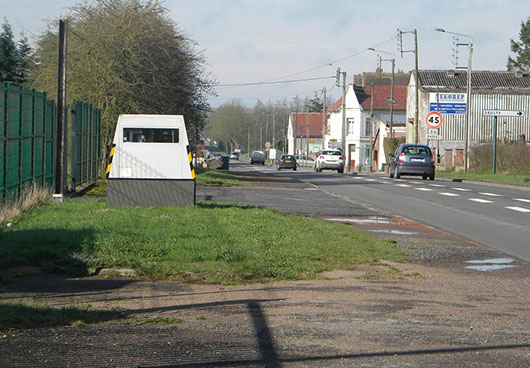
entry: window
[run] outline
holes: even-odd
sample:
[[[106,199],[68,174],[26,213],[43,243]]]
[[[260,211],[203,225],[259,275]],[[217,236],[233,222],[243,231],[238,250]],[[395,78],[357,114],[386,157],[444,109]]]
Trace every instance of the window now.
[[[137,142],[160,143],[179,143],[179,129],[163,128],[124,128],[123,133],[123,142]]]
[[[352,118],[348,118],[347,121],[347,134],[353,134],[354,132],[354,119]]]
[[[367,117],[365,123],[365,136],[370,136],[371,134],[372,126],[371,122],[371,118],[369,117]]]

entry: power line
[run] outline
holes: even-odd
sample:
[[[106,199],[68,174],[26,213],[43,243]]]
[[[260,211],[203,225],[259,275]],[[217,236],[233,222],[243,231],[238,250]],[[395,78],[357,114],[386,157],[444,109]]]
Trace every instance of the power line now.
[[[330,76],[326,77],[318,77],[314,78],[298,79],[291,80],[273,81],[265,82],[267,81],[260,82],[242,83],[222,84],[216,86],[218,87],[226,87],[243,86],[264,85],[274,84],[291,83],[302,82],[319,80],[330,79],[334,79],[337,77],[333,76]]]

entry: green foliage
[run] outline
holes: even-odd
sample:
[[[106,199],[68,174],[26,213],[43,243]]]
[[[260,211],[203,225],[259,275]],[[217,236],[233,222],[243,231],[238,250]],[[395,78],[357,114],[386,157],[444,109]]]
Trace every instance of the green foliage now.
[[[499,144],[497,146],[496,159],[497,159],[496,168],[497,173],[502,174],[530,174],[530,146],[519,142],[511,142],[513,143]],[[472,148],[471,153],[471,170],[476,173],[491,172],[493,165],[493,144],[484,144]]]
[[[195,43],[181,32],[157,0],[98,0],[94,3],[85,3],[72,7],[68,16],[68,96],[91,103],[102,109],[102,122],[103,144],[111,142],[119,113],[184,114],[191,138],[203,127],[208,108],[207,99],[213,84],[204,73],[202,55],[194,52]],[[57,70],[57,33],[55,27],[39,37],[36,53],[40,63],[32,76],[36,88],[50,91],[50,97],[54,98]]]
[[[322,271],[334,269],[352,269],[359,263],[375,263],[382,259],[401,260],[402,254],[393,243],[370,237],[368,234],[347,225],[328,222],[318,219],[278,212],[273,210],[226,203],[200,202],[195,207],[175,208],[106,208],[105,200],[98,198],[69,199],[62,204],[41,207],[33,213],[19,218],[12,227],[0,230],[0,269],[21,266],[33,266],[60,273],[84,275],[88,269],[109,268],[133,268],[142,276],[157,279],[175,279],[184,281],[225,284],[274,280],[314,278]]]
[[[232,175],[227,172],[217,170],[198,168],[196,168],[196,184],[200,186],[231,186],[244,185],[249,183],[245,181],[234,175]]]
[[[18,61],[18,53],[14,39],[13,33],[10,25],[8,21],[4,17],[4,22],[2,25],[2,33],[0,33],[0,81],[7,81],[14,82],[17,76],[16,72]]]
[[[511,51],[516,54],[515,60],[509,56],[508,58],[507,67],[509,71],[523,71],[530,72],[530,17],[525,21],[521,21],[521,29],[519,35],[519,41],[511,40]]]
[[[384,138],[383,144],[387,159],[387,162],[391,162],[390,161],[389,155],[394,153],[397,148],[406,141],[405,138],[391,138],[393,139],[388,138]]]

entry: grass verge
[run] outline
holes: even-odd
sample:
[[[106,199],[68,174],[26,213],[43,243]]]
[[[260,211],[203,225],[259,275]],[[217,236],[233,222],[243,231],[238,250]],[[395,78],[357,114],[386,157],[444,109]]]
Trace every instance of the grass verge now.
[[[244,185],[251,184],[247,181],[241,180],[238,176],[230,174],[227,172],[219,170],[207,169],[200,167],[196,167],[195,170],[197,175],[196,178],[196,185],[201,186],[231,186]]]
[[[51,193],[49,189],[34,185],[34,186],[22,190],[20,198],[15,201],[9,201],[2,205],[0,202],[0,226],[6,224],[22,214],[23,213],[31,211],[41,205],[49,203],[51,200]]]
[[[530,187],[530,173],[525,175],[521,174],[517,175],[513,174],[503,174],[481,173],[470,173],[450,171],[437,170],[435,174],[439,177],[451,179],[458,179],[476,181],[494,183],[501,184],[516,185],[521,186]]]
[[[107,208],[103,198],[66,199],[64,203],[40,207],[33,212],[19,217],[12,227],[0,229],[0,269],[25,266],[38,267],[45,271],[73,275],[87,275],[90,269],[107,268],[133,268],[143,277],[155,279],[171,279],[194,282],[232,284],[236,283],[317,278],[320,272],[335,269],[354,269],[357,264],[376,264],[379,260],[400,261],[404,255],[394,243],[374,238],[350,226],[284,213],[269,209],[242,206],[228,203],[198,202],[195,207],[147,208]]]

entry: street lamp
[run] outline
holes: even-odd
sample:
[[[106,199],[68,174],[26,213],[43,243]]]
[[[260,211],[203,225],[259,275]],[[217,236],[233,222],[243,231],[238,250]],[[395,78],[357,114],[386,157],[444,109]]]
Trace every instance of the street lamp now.
[[[441,28],[436,28],[435,31],[459,36],[468,37],[471,41],[466,44],[457,44],[457,46],[462,46],[467,45],[468,49],[467,79],[467,89],[466,108],[465,131],[465,163],[464,168],[467,173],[469,169],[469,132],[471,113],[471,97],[472,89],[471,85],[472,71],[472,62],[473,44],[473,40],[472,36],[455,32],[451,32]]]
[[[380,50],[377,50],[373,48],[368,48],[369,51],[371,51],[383,53],[388,54],[393,56],[393,58],[391,59],[383,59],[379,55],[380,62],[385,61],[390,61],[392,64],[391,91],[390,104],[390,137],[392,140],[393,136],[393,116],[394,94],[394,87],[395,65],[395,55],[392,53]]]

